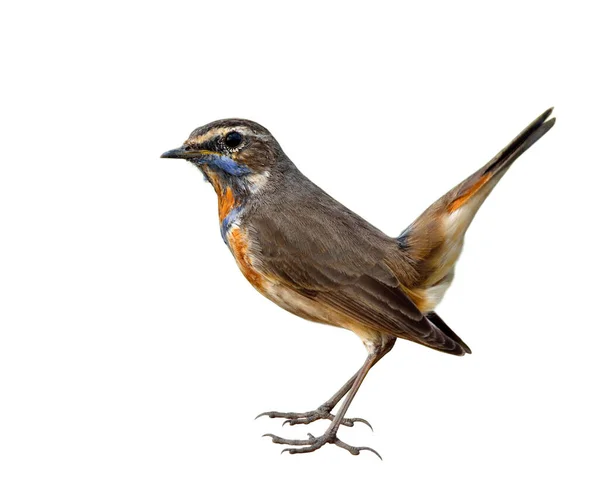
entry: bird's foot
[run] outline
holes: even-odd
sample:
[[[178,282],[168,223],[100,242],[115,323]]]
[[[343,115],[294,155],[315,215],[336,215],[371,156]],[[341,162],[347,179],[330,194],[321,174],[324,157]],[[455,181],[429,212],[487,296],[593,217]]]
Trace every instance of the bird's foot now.
[[[325,406],[321,406],[315,410],[301,413],[291,412],[275,412],[277,411],[264,412],[258,415],[256,419],[263,416],[267,416],[270,418],[282,418],[287,419],[282,423],[282,427],[287,424],[291,426],[301,424],[309,424],[318,420],[328,420],[333,421],[335,416],[331,412],[331,408]],[[353,427],[356,422],[363,423],[373,430],[372,426],[367,420],[360,418],[345,418],[341,420],[340,424],[349,427]]]
[[[264,434],[263,437],[270,437],[273,443],[295,446],[301,446],[294,448],[285,448],[282,453],[287,452],[290,454],[309,453],[318,450],[325,444],[330,443],[347,450],[353,455],[359,455],[361,451],[371,451],[381,459],[381,455],[376,451],[369,447],[360,447],[352,446],[342,441],[337,437],[336,432],[328,429],[323,436],[315,437],[309,433],[307,439],[302,440],[282,438],[273,434]]]

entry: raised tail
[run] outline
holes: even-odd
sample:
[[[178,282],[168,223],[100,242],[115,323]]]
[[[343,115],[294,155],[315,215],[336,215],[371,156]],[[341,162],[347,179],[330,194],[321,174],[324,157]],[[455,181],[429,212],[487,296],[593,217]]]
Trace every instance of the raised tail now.
[[[398,238],[399,243],[409,260],[415,267],[414,281],[406,287],[416,304],[423,313],[431,312],[440,301],[452,281],[455,264],[462,250],[465,233],[473,218],[483,202],[514,161],[549,130],[556,123],[554,118],[548,120],[553,108],[550,108],[536,119],[486,165],[455,187],[425,210]]]

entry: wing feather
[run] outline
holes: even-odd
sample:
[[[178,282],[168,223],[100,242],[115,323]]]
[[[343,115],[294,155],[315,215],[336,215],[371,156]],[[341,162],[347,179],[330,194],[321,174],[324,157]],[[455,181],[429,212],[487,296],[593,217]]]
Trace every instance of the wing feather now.
[[[376,229],[362,230],[353,227],[346,216],[336,227],[320,227],[321,221],[306,224],[316,212],[312,206],[291,214],[280,213],[276,216],[254,214],[252,222],[254,252],[260,271],[270,279],[287,287],[311,300],[315,301],[340,314],[354,324],[385,334],[410,340],[444,352],[461,355],[466,352],[465,346],[445,334],[421,312],[404,291],[398,278],[386,263],[386,258],[399,248],[396,242]],[[294,217],[302,216],[302,224],[294,223]]]

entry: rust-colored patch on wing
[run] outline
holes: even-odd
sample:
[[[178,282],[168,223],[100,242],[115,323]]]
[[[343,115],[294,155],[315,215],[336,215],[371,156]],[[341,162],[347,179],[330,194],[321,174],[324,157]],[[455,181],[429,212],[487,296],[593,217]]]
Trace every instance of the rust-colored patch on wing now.
[[[218,207],[219,217],[219,221],[222,222],[225,217],[231,212],[235,205],[235,198],[232,189],[229,187],[227,187],[224,193],[219,193],[219,200]]]
[[[491,179],[492,173],[485,174],[468,190],[458,198],[451,203],[448,207],[448,212],[451,213],[455,211],[461,207],[474,195]]]
[[[251,258],[248,251],[248,242],[246,237],[239,228],[233,228],[229,234],[228,242],[240,269],[248,281],[258,290],[262,292],[263,278],[261,274],[254,269]]]

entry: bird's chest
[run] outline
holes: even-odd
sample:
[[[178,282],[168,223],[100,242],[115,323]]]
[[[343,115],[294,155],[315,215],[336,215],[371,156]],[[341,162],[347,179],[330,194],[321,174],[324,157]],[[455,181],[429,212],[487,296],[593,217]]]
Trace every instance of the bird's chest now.
[[[245,207],[231,187],[222,185],[220,180],[208,169],[206,173],[208,179],[212,182],[218,197],[218,213],[222,238],[229,248],[233,255],[240,269],[248,281],[261,292],[263,283],[262,277],[256,269],[254,265],[254,260],[251,250],[251,241],[243,224],[243,215]]]
[[[239,268],[248,281],[260,292],[264,292],[265,283],[265,279],[256,266],[257,260],[255,256],[252,252],[252,241],[246,229],[238,218],[232,218],[229,224],[222,224],[222,234],[225,241],[234,257]]]
[[[241,222],[237,222],[226,232],[226,241],[240,269],[248,281],[261,293],[276,304],[290,312],[311,321],[326,322],[332,323],[332,314],[316,303],[267,275],[263,274],[259,266],[261,259],[256,256],[256,251],[261,249],[255,247],[251,236]]]

